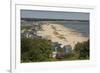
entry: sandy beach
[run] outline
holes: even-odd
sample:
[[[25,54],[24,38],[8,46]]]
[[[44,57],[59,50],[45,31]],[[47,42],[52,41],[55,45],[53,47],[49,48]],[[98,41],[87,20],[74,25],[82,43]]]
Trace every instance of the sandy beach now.
[[[71,45],[72,47],[73,49],[75,45],[75,44],[79,42],[87,41],[88,39],[88,37],[86,37],[82,36],[82,34],[72,29],[64,27],[63,25],[57,24],[44,24],[41,26],[42,30],[41,31],[37,31],[37,35],[42,36],[44,38],[51,40],[53,42],[57,42],[63,45]]]

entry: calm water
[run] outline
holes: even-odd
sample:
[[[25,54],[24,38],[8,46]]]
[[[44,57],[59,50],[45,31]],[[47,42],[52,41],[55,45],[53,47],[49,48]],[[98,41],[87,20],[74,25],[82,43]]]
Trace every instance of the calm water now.
[[[83,36],[87,36],[88,38],[89,34],[89,22],[81,22],[77,23],[65,23],[64,25],[65,27],[73,29],[78,32],[82,34]]]

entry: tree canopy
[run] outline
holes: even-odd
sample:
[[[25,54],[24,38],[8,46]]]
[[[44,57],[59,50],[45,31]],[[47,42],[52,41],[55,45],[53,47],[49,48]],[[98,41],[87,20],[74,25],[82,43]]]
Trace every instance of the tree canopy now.
[[[82,43],[77,43],[75,46],[74,50],[78,57],[78,59],[89,59],[90,53],[89,45],[89,41],[89,40]]]
[[[27,38],[22,38],[21,41],[21,61],[24,62],[35,62],[44,61],[48,61],[49,57],[50,59],[50,55],[52,52],[52,48],[51,50],[52,46],[51,41],[43,39],[38,39],[40,38],[35,39]]]

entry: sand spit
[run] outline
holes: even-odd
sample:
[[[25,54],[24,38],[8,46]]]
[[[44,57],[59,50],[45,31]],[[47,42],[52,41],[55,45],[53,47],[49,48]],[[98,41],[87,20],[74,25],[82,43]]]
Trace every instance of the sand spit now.
[[[71,45],[72,47],[73,49],[75,45],[75,44],[79,42],[87,41],[88,39],[88,37],[86,37],[82,36],[82,34],[72,29],[64,27],[63,25],[57,24],[44,24],[41,26],[42,30],[41,31],[37,31],[37,35],[42,36],[44,38],[51,40],[53,42],[57,42],[63,45]]]

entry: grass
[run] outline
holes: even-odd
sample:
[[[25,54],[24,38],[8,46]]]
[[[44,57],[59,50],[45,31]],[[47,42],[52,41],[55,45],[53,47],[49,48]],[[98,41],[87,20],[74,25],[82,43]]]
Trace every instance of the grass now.
[[[33,26],[21,26],[21,30],[26,29],[24,30],[28,30]]]
[[[65,39],[66,38],[61,35],[58,35],[60,36],[56,36],[61,39]]]
[[[59,35],[59,33],[55,31],[53,32],[55,35]]]

